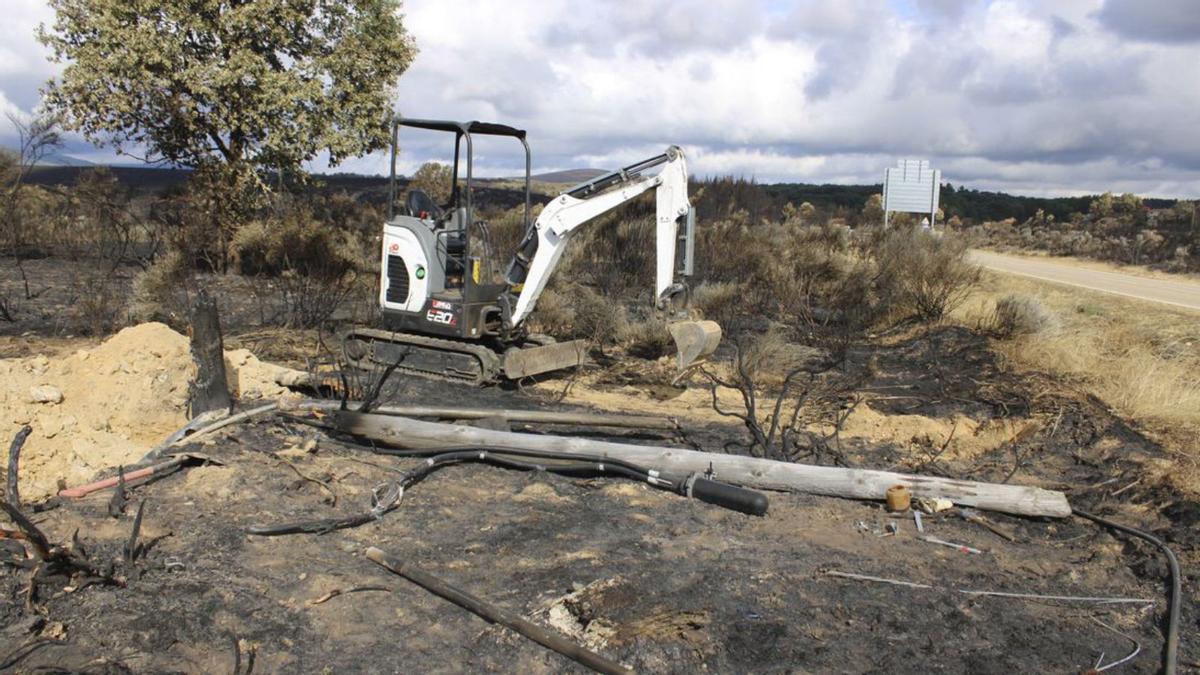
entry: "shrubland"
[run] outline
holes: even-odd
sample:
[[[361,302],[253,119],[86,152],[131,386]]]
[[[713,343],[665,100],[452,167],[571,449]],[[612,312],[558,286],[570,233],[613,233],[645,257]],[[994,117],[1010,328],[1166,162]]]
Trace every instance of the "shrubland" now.
[[[1165,208],[1152,208],[1137,195],[1106,193],[1090,201],[1086,213],[1076,211],[1064,220],[1040,210],[1024,221],[1013,219],[986,222],[969,228],[969,234],[983,244],[994,248],[1041,251],[1051,255],[1087,258],[1130,265],[1142,265],[1169,272],[1200,272],[1200,221],[1195,202],[1180,200]]]

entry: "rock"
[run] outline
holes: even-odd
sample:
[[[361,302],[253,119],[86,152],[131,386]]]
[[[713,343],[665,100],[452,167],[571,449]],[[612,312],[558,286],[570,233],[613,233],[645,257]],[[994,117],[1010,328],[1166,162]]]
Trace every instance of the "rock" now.
[[[50,364],[49,360],[45,355],[39,354],[31,359],[27,367],[30,372],[35,375],[43,375],[48,369]]]
[[[275,375],[274,379],[275,383],[285,387],[299,387],[312,386],[313,378],[309,373],[297,370],[289,369],[280,369]]]
[[[57,404],[61,403],[64,399],[63,393],[58,388],[51,385],[39,385],[30,388],[30,401],[34,403],[40,403]]]

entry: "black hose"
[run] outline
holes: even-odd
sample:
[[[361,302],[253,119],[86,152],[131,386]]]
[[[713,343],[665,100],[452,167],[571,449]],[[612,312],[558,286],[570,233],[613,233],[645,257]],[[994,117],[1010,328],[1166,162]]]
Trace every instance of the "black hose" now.
[[[435,449],[416,449],[372,448],[376,453],[403,456],[423,456],[448,450],[480,450],[495,454],[523,456],[562,461],[567,465],[579,465],[580,461],[587,462],[579,470],[594,471],[598,468],[604,472],[620,474],[662,488],[671,490],[680,495],[695,499],[724,508],[756,516],[764,516],[769,509],[769,500],[765,494],[751,489],[716,481],[696,473],[673,479],[667,478],[655,471],[646,469],[627,461],[597,455],[569,454],[552,451],[528,449],[514,449],[497,446],[478,445],[470,446],[440,447]],[[556,468],[551,464],[542,464],[535,468],[565,474],[570,468]],[[612,469],[620,466],[624,471]]]
[[[1177,666],[1177,656],[1179,637],[1179,622],[1182,604],[1182,580],[1180,566],[1174,553],[1163,541],[1148,532],[1114,522],[1108,519],[1073,507],[1074,514],[1102,525],[1142,539],[1155,545],[1165,554],[1169,565],[1170,591],[1166,637],[1163,660],[1163,675],[1175,675]]]
[[[618,475],[671,488],[675,486],[668,481],[655,478],[650,472],[621,461],[595,460],[576,461],[570,464],[551,465],[525,462],[500,455],[491,451],[474,448],[445,452],[445,447],[434,450],[411,451],[375,448],[378,454],[409,456],[425,456],[435,451],[440,454],[427,456],[424,463],[400,477],[397,482],[402,489],[406,489],[419,482],[439,468],[453,464],[473,461],[484,462],[511,469],[531,471],[546,471],[556,473],[596,473]],[[379,518],[383,513],[394,508],[394,504],[381,509],[376,508],[346,517],[305,521],[269,526],[251,526],[246,530],[250,535],[271,536],[302,533],[324,534],[337,530],[358,526]],[[516,451],[508,454],[545,456],[534,451]]]
[[[372,447],[372,453],[404,457],[428,457],[453,452],[467,452],[471,453],[486,452],[490,455],[506,455],[526,457],[535,457],[563,462],[571,466],[580,466],[582,462],[590,465],[599,464],[609,467],[622,467],[639,475],[637,480],[644,480],[648,477],[657,477],[657,473],[645,469],[628,461],[596,455],[563,454],[549,451],[526,449],[516,449],[483,445],[471,445],[467,446],[449,446],[425,449],[403,449],[384,447]],[[550,471],[553,465],[545,464],[545,470]],[[658,479],[664,483],[668,481]]]

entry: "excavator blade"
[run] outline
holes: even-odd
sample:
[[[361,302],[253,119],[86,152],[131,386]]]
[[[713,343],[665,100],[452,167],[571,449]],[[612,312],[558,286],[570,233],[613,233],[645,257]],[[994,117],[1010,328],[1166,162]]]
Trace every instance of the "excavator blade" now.
[[[708,320],[682,321],[671,323],[668,328],[676,344],[678,355],[678,364],[680,372],[705,359],[715,351],[719,344],[722,337],[722,330],[716,322]]]
[[[540,346],[523,348],[512,348],[506,351],[503,358],[503,369],[505,377],[513,380],[580,365],[587,362],[587,340],[573,340],[568,342],[554,343]]]

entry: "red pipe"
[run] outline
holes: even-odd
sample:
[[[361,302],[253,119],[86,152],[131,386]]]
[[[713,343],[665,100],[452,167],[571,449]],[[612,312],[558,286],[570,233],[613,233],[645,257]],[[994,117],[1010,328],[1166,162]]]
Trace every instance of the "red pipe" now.
[[[57,496],[71,498],[80,498],[97,491],[116,486],[120,481],[120,473],[118,475],[83,485],[59,491]],[[138,479],[148,477],[179,465],[184,461],[184,457],[177,457],[158,464],[124,473],[124,480],[127,482]]]

